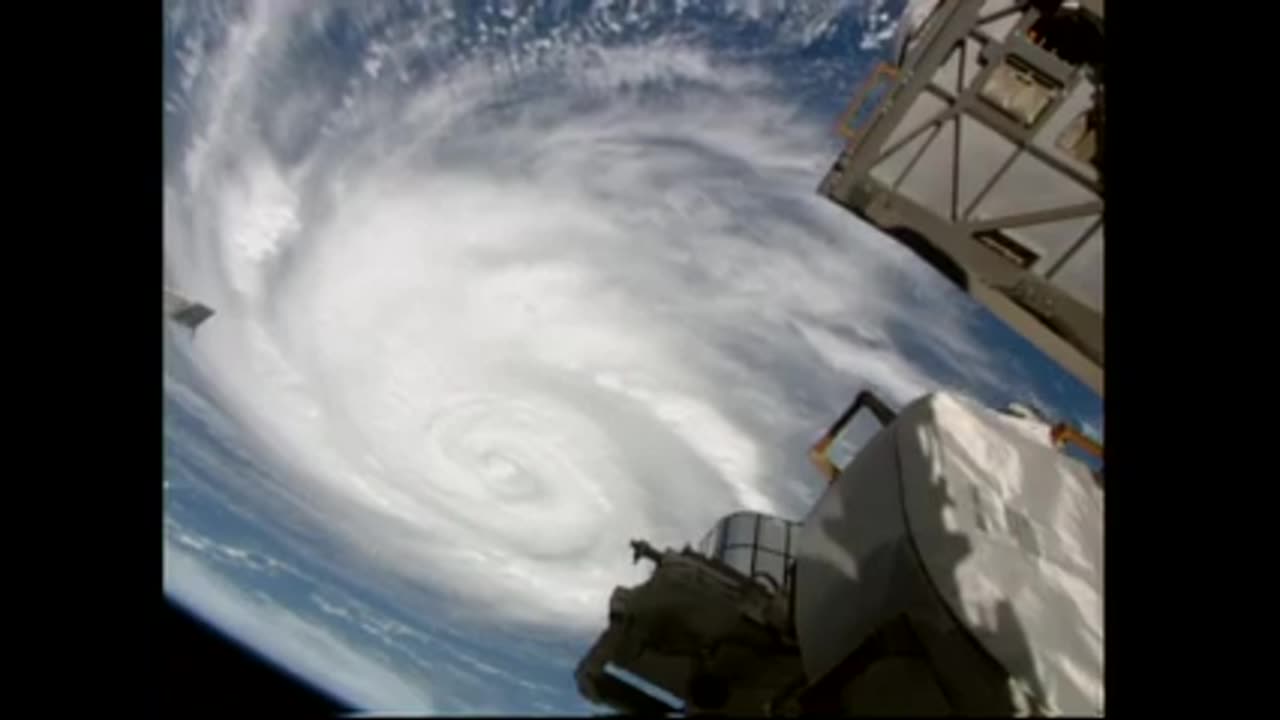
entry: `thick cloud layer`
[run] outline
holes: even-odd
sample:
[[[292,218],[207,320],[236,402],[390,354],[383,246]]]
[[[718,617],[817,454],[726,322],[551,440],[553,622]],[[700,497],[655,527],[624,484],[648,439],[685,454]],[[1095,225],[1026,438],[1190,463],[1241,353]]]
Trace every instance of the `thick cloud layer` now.
[[[981,337],[976,310],[919,262],[813,192],[833,153],[829,117],[807,111],[815,87],[833,72],[831,61],[805,61],[806,52],[851,24],[868,26],[862,46],[892,33],[881,5],[798,9],[768,4],[689,9],[661,3],[618,4],[583,12],[553,4],[522,11],[503,3],[466,15],[442,4],[408,11],[336,4],[267,2],[235,11],[203,2],[170,9],[167,93],[165,240],[167,281],[219,310],[186,351],[205,382],[281,480],[272,495],[323,528],[353,575],[362,567],[460,599],[471,616],[582,631],[599,626],[611,587],[636,579],[624,543],[635,536],[671,545],[696,540],[720,514],[744,507],[800,517],[820,485],[804,463],[805,447],[859,388],[872,385],[900,403],[943,383],[979,393],[1029,381]],[[717,48],[711,29],[719,22],[756,41],[746,49]],[[823,91],[836,96],[852,85],[853,63],[836,85]]]

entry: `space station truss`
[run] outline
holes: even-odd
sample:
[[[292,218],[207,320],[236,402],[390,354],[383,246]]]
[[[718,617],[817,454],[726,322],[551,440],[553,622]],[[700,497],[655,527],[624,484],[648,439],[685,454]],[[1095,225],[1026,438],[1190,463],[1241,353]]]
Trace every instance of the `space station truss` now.
[[[821,193],[888,233],[931,264],[1094,391],[1103,394],[1103,289],[1104,203],[1102,163],[1102,2],[949,1],[935,2],[929,16],[913,28],[908,17],[893,64],[882,64],[865,78],[837,127],[847,144],[819,187]]]

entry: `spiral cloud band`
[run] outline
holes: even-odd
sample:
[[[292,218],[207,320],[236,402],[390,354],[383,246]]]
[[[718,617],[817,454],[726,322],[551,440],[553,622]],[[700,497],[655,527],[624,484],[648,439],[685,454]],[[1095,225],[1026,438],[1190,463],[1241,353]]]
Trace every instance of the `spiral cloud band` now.
[[[834,151],[829,124],[857,68],[847,63],[801,65],[804,53],[850,22],[862,24],[868,48],[886,35],[883,12],[857,3],[795,8],[763,4],[599,3],[578,13],[560,5],[490,4],[464,12],[446,4],[271,3],[173,5],[167,30],[165,221],[166,282],[219,310],[182,351],[273,473],[274,491],[342,548],[344,566],[450,595],[470,616],[586,632],[600,626],[611,587],[638,579],[625,545],[633,536],[673,545],[695,541],[721,514],[745,507],[799,517],[820,489],[804,463],[804,449],[857,390],[870,385],[901,402],[942,383],[980,392],[1029,382],[1023,371],[981,342],[974,309],[928,269],[813,191]],[[702,28],[712,22],[772,28],[767,51],[719,51]]]

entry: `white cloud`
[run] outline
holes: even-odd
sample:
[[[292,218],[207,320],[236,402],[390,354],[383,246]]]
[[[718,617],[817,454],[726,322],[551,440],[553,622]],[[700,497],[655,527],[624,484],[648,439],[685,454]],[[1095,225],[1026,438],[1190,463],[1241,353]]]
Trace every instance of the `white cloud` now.
[[[640,25],[654,18],[622,12],[535,40],[519,27],[489,29],[494,39],[453,59],[458,25],[441,12],[395,24],[349,67],[320,65],[285,82],[262,80],[291,67],[299,33],[325,26],[327,6],[306,4],[299,9],[255,10],[223,47],[200,58],[189,108],[193,136],[166,187],[166,258],[175,281],[220,310],[192,347],[194,363],[285,485],[280,491],[307,509],[351,555],[406,582],[455,594],[462,614],[505,628],[532,624],[579,631],[600,625],[612,585],[636,581],[642,571],[629,566],[625,542],[639,536],[674,543],[698,538],[718,516],[743,504],[798,516],[806,504],[784,471],[803,463],[803,447],[782,444],[819,433],[834,411],[865,384],[905,401],[942,382],[906,342],[934,349],[948,369],[979,386],[1025,382],[975,334],[972,305],[911,255],[814,193],[819,168],[830,162],[829,118],[806,118],[785,98],[791,80],[756,64],[729,61],[691,39],[620,43],[612,23]],[[790,43],[802,47],[833,18],[830,6],[805,15]],[[738,13],[762,18],[770,8],[748,2]],[[314,130],[315,144],[279,147]],[[431,69],[405,83],[414,59]],[[682,87],[680,97],[650,93],[653,87]]]
[[[428,678],[406,675],[369,649],[356,647],[332,630],[277,604],[271,603],[210,568],[200,558],[166,541],[164,552],[164,585],[167,592],[226,632],[270,657],[283,667],[358,706],[409,713],[431,713],[433,703],[425,685]]]

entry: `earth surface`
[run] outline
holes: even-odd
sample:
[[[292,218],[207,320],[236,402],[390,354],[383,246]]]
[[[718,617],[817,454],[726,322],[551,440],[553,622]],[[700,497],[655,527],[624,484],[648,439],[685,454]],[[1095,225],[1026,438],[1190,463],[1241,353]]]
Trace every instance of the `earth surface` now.
[[[895,243],[814,193],[839,146],[831,127],[864,73],[885,57],[903,5],[895,2],[170,2],[164,16],[165,282],[218,311],[194,336],[170,327],[165,346],[164,588],[167,597],[323,693],[367,710],[452,714],[573,714],[598,711],[576,695],[572,668],[604,624],[611,588],[643,579],[626,545],[633,537],[672,547],[695,541],[723,514],[746,508],[801,519],[822,485],[805,460],[808,446],[862,387],[898,404],[940,387],[963,391],[995,406],[1022,400],[1100,431],[1102,402]]]

